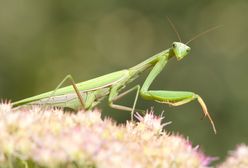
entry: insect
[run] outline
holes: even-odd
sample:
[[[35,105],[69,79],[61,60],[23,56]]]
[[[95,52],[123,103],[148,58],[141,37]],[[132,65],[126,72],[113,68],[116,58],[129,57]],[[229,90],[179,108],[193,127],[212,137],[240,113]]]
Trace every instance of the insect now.
[[[169,60],[175,57],[179,61],[189,54],[191,48],[187,44],[196,38],[192,39],[186,43],[182,43],[179,34],[176,32],[181,42],[173,42],[171,47],[159,53],[136,65],[130,68],[111,73],[86,81],[76,84],[71,75],[67,75],[55,90],[51,91],[12,103],[14,107],[26,104],[31,105],[35,104],[44,105],[49,105],[58,107],[69,108],[76,110],[81,108],[86,109],[91,109],[97,105],[103,98],[108,97],[109,106],[115,109],[127,111],[131,112],[131,121],[133,119],[135,108],[139,95],[146,100],[152,100],[157,102],[174,106],[179,106],[197,99],[201,106],[205,117],[208,117],[215,134],[217,132],[213,121],[202,98],[197,94],[192,92],[184,91],[149,90],[149,87],[157,76],[164,68]],[[129,107],[117,104],[115,102],[129,93],[135,91],[136,95],[134,101],[133,106]],[[150,71],[142,86],[141,85],[137,85],[121,93],[120,93],[126,86],[128,84],[136,79],[146,70],[150,70]],[[62,84],[67,80],[71,81],[71,85],[61,88]],[[199,36],[208,32],[216,28],[216,27],[197,35]],[[169,20],[174,30],[176,29],[173,23]]]

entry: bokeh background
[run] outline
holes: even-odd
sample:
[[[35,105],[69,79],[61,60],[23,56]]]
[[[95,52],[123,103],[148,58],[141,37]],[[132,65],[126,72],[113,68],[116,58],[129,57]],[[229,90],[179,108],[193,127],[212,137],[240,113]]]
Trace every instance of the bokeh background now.
[[[179,133],[190,139],[194,145],[200,145],[205,153],[212,156],[219,156],[222,160],[227,153],[239,143],[248,143],[247,123],[248,119],[247,102],[247,87],[248,81],[247,77],[248,55],[247,36],[248,24],[247,20],[248,12],[248,2],[244,0],[229,1],[225,0],[190,0],[186,1],[174,0],[137,1],[133,0],[80,1],[50,0],[35,1],[31,0],[20,1],[16,0],[0,0],[0,98],[14,101],[54,89],[67,74],[71,74],[77,82],[86,80],[118,70],[130,67],[171,46],[172,42],[179,40],[166,19],[168,15],[176,26],[184,42],[188,40],[198,33],[217,25],[223,25],[222,27],[194,41],[190,44],[192,51],[189,56],[179,62],[174,59],[169,62],[164,70],[152,85],[151,89],[182,90],[193,91],[200,94],[206,102],[216,124],[218,134],[214,135],[207,119],[200,120],[202,114],[200,106],[196,101],[180,107],[172,107],[154,102],[150,102],[139,99],[138,108],[148,109],[152,107],[158,115],[163,111],[167,121],[174,121],[171,125],[167,126],[168,130]],[[105,100],[100,106],[104,116],[109,116],[122,122],[129,118],[129,114],[110,109]],[[135,94],[131,94],[119,102],[122,104],[131,105]],[[132,85],[144,82],[147,72],[136,81]]]

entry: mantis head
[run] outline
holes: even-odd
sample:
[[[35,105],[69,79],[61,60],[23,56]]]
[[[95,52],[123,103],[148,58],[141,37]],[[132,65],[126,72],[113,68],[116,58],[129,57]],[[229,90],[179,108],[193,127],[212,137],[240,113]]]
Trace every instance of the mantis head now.
[[[174,53],[178,61],[185,57],[190,52],[191,48],[185,44],[180,42],[173,42],[172,46],[172,50]]]
[[[222,26],[218,25],[220,26],[216,26],[206,30],[207,31],[202,32],[198,34],[192,38],[187,42],[185,44],[180,41],[182,41],[180,36],[177,30],[176,29],[175,25],[173,23],[169,18],[168,16],[167,19],[169,22],[172,28],[175,32],[177,35],[180,42],[173,42],[171,50],[173,55],[174,54],[175,55],[178,61],[185,57],[190,52],[191,48],[188,46],[186,45],[188,44],[199,37],[216,29]]]

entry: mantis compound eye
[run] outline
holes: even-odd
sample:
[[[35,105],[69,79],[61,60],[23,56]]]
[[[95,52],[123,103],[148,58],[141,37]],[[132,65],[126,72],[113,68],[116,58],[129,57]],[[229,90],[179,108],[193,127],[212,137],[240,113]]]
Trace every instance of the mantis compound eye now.
[[[186,50],[187,53],[190,52],[191,49],[189,48],[187,49]]]

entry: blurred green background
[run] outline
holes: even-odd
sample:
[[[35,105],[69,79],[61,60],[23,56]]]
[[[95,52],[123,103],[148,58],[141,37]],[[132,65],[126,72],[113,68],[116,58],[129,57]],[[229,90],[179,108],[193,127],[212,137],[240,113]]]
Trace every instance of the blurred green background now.
[[[23,1],[13,0],[0,0],[0,98],[14,101],[54,89],[67,74],[71,74],[77,82],[86,80],[118,70],[130,67],[171,46],[173,41],[179,41],[166,19],[166,15],[170,17],[175,24],[184,42],[188,40],[198,33],[217,25],[224,26],[194,41],[190,45],[192,51],[189,56],[179,62],[174,59],[169,62],[166,67],[153,84],[151,88],[155,89],[178,90],[184,90],[193,91],[200,94],[206,102],[216,124],[218,135],[214,135],[207,119],[200,120],[202,114],[200,106],[196,101],[180,107],[171,107],[153,102],[138,100],[138,108],[149,109],[152,105],[157,114],[165,111],[166,121],[174,121],[171,125],[167,126],[168,130],[180,133],[189,138],[195,145],[200,144],[205,153],[212,156],[219,156],[222,160],[227,152],[240,143],[248,143],[247,122],[248,118],[247,107],[247,78],[248,54],[247,36],[248,24],[247,20],[248,12],[248,2],[244,0],[229,1],[225,0],[214,1],[208,0],[199,1],[195,0],[182,1],[176,0],[170,1],[166,0],[144,1],[127,0],[85,1],[47,0],[39,1],[27,0]],[[128,113],[110,109],[105,101],[100,106],[104,114],[116,119],[121,117],[122,121],[129,117]],[[121,101],[121,104],[132,105],[134,95],[129,95]],[[134,84],[143,82],[147,74],[147,71]]]

